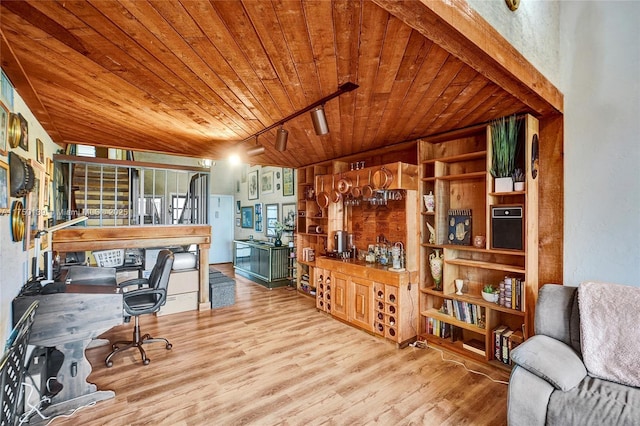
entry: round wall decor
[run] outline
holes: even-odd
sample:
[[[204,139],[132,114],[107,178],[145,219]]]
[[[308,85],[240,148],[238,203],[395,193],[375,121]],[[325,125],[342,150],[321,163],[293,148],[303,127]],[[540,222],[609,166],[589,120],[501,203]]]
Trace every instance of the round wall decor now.
[[[25,231],[24,208],[22,201],[17,200],[12,203],[11,216],[11,222],[12,238],[14,242],[19,242],[23,240]]]
[[[22,138],[22,128],[20,120],[17,114],[11,113],[10,114],[8,126],[8,141],[11,148],[16,148],[19,144]]]

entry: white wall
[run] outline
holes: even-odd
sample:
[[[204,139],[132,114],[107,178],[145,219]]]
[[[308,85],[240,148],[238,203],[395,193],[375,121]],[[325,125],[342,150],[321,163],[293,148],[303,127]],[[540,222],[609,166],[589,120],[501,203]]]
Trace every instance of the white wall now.
[[[254,206],[258,203],[262,203],[263,216],[266,216],[266,206],[268,204],[278,204],[278,210],[279,220],[282,220],[282,204],[295,204],[297,201],[296,193],[292,196],[283,196],[282,185],[282,168],[276,167],[249,166],[243,164],[236,169],[237,171],[235,184],[235,202],[240,201],[241,206]],[[247,183],[250,174],[255,171],[258,171],[258,179],[260,180],[263,173],[273,172],[274,180],[272,193],[264,193],[259,186],[259,198],[255,200],[249,200]],[[247,239],[251,235],[256,239],[267,239],[266,232],[266,217],[263,219],[264,226],[262,232],[258,232],[253,229],[244,228],[237,226],[235,228],[235,239]],[[285,233],[282,240],[285,245],[289,239]],[[294,188],[296,188],[295,182],[297,177],[294,173]],[[239,213],[234,216],[240,218]]]
[[[0,228],[0,345],[5,341],[12,327],[11,308],[11,303],[30,276],[30,260],[34,254],[34,250],[23,251],[23,242],[13,242],[9,216],[3,214],[0,218],[1,223]],[[61,147],[54,143],[26,106],[21,97],[14,90],[14,106],[11,112],[22,114],[28,122],[29,152],[18,147],[14,148],[7,147],[8,151],[12,151],[26,159],[36,159],[36,138],[43,140],[45,158],[50,157]],[[1,160],[8,164],[8,157],[0,155]],[[10,196],[10,208],[12,202],[18,199]],[[24,203],[25,198],[20,199]]]
[[[560,85],[565,94],[565,283],[575,285],[585,280],[596,280],[640,286],[640,6],[640,2],[561,2],[561,36],[560,55],[562,72]]]
[[[640,286],[640,91],[638,81],[640,74],[640,2],[550,1],[522,1],[517,12],[510,12],[502,1],[469,0],[470,5],[480,13],[564,94],[565,203],[564,208],[564,284],[574,286],[585,280],[597,280]]]

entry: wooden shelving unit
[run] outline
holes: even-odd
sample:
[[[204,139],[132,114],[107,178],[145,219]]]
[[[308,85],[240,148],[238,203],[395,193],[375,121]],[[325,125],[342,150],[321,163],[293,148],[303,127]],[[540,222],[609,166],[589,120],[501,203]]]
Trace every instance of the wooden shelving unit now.
[[[319,176],[338,173],[347,169],[347,163],[334,161],[329,163],[301,168],[297,170],[298,181],[297,185],[298,195],[297,206],[298,210],[296,236],[296,256],[299,267],[297,269],[297,279],[298,287],[300,291],[301,276],[308,273],[311,291],[315,290],[314,276],[315,260],[306,260],[303,255],[304,249],[309,248],[313,249],[316,258],[324,254],[328,245],[329,213],[327,208],[321,208],[318,204],[316,198],[318,193],[323,190],[329,192],[332,188],[326,182],[323,189],[317,182]],[[309,291],[302,291],[306,294],[310,294]],[[315,232],[318,228],[322,232]]]
[[[493,330],[502,324],[513,330],[522,330],[525,338],[533,331],[533,302],[538,290],[538,227],[537,222],[538,180],[533,178],[531,168],[534,163],[531,158],[533,136],[538,134],[537,120],[526,114],[522,119],[520,142],[522,147],[518,164],[526,173],[525,191],[499,193],[493,192],[493,179],[489,172],[491,165],[490,128],[477,126],[466,131],[457,131],[449,137],[440,134],[436,140],[423,139],[419,142],[418,155],[420,166],[420,196],[433,192],[435,199],[435,212],[427,212],[422,204],[421,219],[420,264],[425,266],[420,271],[419,312],[419,337],[430,343],[469,357],[502,367],[509,367],[495,357]],[[493,205],[517,205],[523,208],[522,224],[524,239],[523,250],[493,249],[491,209]],[[481,296],[482,286],[489,284],[497,286],[506,276],[523,281],[523,305],[520,310],[485,301]],[[485,235],[485,247],[449,244],[449,209],[471,209],[471,242],[476,235]],[[446,303],[465,304],[485,312],[482,328],[443,312]],[[442,291],[435,290],[428,257],[435,249],[444,253]],[[463,347],[463,343],[473,339],[484,342],[484,357]],[[430,333],[429,324],[433,325],[438,320],[438,331],[444,323],[451,336],[444,338]],[[454,279],[464,279],[463,295],[456,294]],[[427,222],[435,229],[435,243],[430,243]]]

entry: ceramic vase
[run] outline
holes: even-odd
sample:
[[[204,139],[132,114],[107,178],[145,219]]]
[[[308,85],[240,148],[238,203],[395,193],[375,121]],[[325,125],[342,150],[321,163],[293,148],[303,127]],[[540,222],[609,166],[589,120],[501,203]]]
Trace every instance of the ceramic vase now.
[[[423,195],[424,202],[425,206],[427,212],[434,212],[435,206],[435,198],[431,190],[430,193],[426,195]]]
[[[456,295],[463,295],[462,291],[464,283],[464,280],[462,279],[456,279],[455,282],[456,290]]]
[[[442,291],[442,270],[444,259],[444,255],[440,253],[440,249],[436,249],[429,255],[429,259],[432,277],[433,277],[435,286],[435,290]]]
[[[510,177],[503,177],[501,178],[495,178],[494,181],[494,192],[498,193],[509,192],[513,191],[513,179]]]

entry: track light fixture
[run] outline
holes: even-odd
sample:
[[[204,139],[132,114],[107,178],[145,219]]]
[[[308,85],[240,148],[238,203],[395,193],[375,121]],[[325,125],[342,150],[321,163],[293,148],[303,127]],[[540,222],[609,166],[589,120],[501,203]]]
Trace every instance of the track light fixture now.
[[[319,105],[310,112],[315,132],[318,135],[324,135],[329,133],[329,129],[328,125],[324,111],[324,105]]]
[[[275,145],[276,150],[282,152],[286,150],[288,135],[288,131],[281,125],[277,132],[277,135]]]
[[[262,154],[265,152],[265,148],[262,144],[257,144],[256,146],[249,148],[246,152],[246,156],[250,157]]]
[[[351,82],[347,82],[339,86],[337,91],[286,117],[259,131],[253,135],[237,143],[237,145],[241,144],[255,137],[257,142],[258,136],[271,130],[279,126],[276,138],[276,150],[281,151],[286,150],[288,131],[282,128],[283,124],[307,112],[311,111],[311,113],[314,129],[317,135],[323,135],[329,133],[329,126],[324,111],[324,106],[326,102],[343,94],[359,88],[357,84]],[[263,153],[265,149],[261,144],[246,151],[247,155],[258,155]]]

